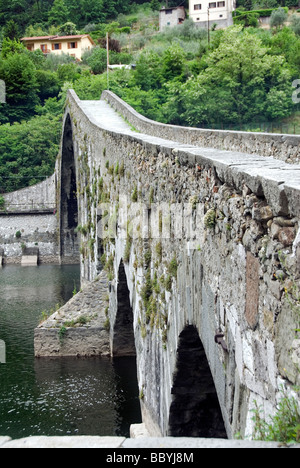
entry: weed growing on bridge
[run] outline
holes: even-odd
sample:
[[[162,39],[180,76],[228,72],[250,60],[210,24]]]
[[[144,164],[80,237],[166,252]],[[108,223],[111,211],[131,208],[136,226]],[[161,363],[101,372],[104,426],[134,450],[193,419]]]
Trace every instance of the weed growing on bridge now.
[[[204,223],[205,227],[212,229],[215,227],[216,221],[216,213],[214,209],[209,209],[211,210],[208,210],[204,218]]]
[[[169,267],[168,265],[168,270],[169,274],[173,277],[177,277],[178,263],[175,255],[170,262]]]
[[[51,310],[43,310],[41,313],[41,317],[39,323],[40,324],[41,324],[45,321],[52,315],[56,312],[61,308],[61,304],[57,303],[55,307],[50,309]]]
[[[59,340],[61,344],[62,344],[67,332],[67,328],[65,326],[61,326],[63,327],[60,327],[58,334],[59,336]]]
[[[253,411],[254,415],[253,419],[254,423],[254,432],[253,436],[254,440],[273,441],[281,442],[285,444],[296,443],[300,443],[300,411],[296,398],[289,398],[285,393],[279,403],[276,414],[272,417],[269,422],[262,418],[261,411],[256,402],[255,403],[256,407]]]
[[[282,284],[284,289],[284,294],[287,301],[291,309],[296,315],[298,324],[298,328],[294,330],[300,333],[300,289],[288,267],[286,257],[281,250],[278,254],[281,263],[286,275],[286,279],[284,276],[278,277]]]
[[[137,202],[138,200],[138,193],[137,186],[135,186],[132,194],[131,198],[133,202]]]

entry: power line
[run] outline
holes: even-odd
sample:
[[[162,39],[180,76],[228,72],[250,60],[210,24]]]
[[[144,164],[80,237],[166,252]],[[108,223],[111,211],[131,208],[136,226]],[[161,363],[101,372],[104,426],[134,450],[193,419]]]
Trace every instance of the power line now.
[[[53,174],[49,175],[41,176],[24,176],[20,175],[8,176],[1,176],[0,174],[0,179],[18,179],[16,178],[23,179],[36,179],[40,178],[42,179],[51,177]]]

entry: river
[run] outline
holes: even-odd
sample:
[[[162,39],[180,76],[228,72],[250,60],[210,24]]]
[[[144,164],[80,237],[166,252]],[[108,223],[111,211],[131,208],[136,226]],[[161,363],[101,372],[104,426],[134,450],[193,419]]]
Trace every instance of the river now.
[[[55,308],[56,304],[64,304],[80,286],[79,273],[79,266],[63,266],[43,265],[36,267],[6,266],[0,270],[0,339],[6,343],[6,363],[0,364],[0,435],[7,435],[15,439],[36,435],[54,436],[58,435],[95,435],[104,436],[115,435],[128,437],[130,424],[141,422],[140,407],[138,396],[135,359],[131,358],[110,359],[104,358],[79,359],[75,358],[34,359],[34,329],[39,322],[42,312]]]

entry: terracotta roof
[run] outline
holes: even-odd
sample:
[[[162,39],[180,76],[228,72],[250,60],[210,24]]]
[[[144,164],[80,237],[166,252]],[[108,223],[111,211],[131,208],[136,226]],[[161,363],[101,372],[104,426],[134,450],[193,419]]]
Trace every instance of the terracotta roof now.
[[[88,37],[89,38],[91,42],[95,44],[92,38],[87,34],[82,34],[84,35],[78,35],[60,36],[56,35],[52,36],[46,36],[28,37],[24,37],[20,40],[23,41],[35,41],[40,40],[44,41],[45,40],[50,41],[54,41],[70,39],[80,39],[86,37]]]

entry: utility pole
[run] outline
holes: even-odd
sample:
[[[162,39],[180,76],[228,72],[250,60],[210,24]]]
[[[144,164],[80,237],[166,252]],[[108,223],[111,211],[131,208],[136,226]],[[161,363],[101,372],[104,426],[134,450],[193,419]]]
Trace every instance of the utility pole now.
[[[209,10],[209,5],[207,9],[208,19],[207,25],[208,33],[208,47],[210,44],[210,20],[209,13],[210,15]]]
[[[107,88],[109,91],[109,34],[107,31],[106,39],[107,45],[106,43],[107,47]]]

